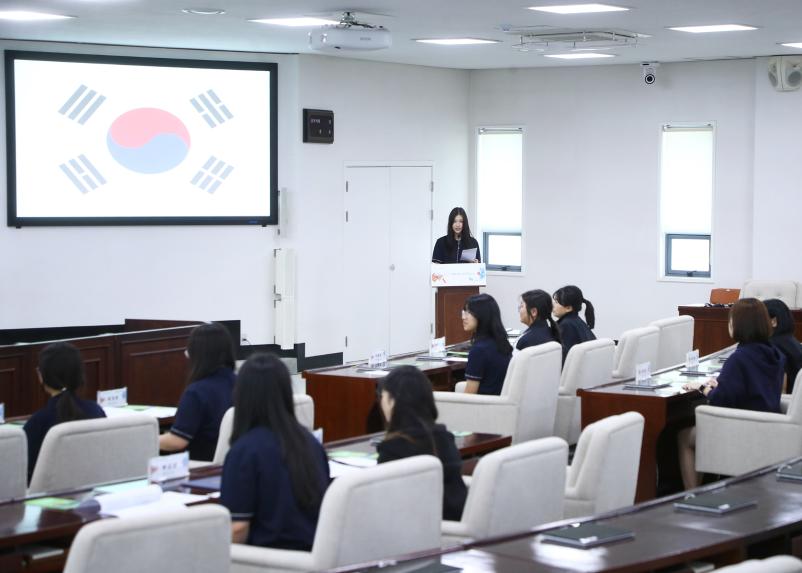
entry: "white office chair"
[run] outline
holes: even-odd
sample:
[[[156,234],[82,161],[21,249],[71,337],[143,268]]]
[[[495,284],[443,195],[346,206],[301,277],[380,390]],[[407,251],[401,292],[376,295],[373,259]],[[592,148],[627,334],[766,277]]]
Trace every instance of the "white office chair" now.
[[[474,471],[461,521],[442,521],[443,545],[450,546],[472,539],[479,539],[521,531],[562,518],[568,454],[568,446],[563,439],[550,437],[526,442],[490,453],[481,458]]]
[[[763,559],[752,559],[736,564],[716,569],[716,573],[802,573],[802,561],[794,556],[788,555],[777,555]]]
[[[27,470],[27,441],[25,432],[20,428],[0,428],[0,477],[0,502],[24,497],[26,492]]]
[[[581,433],[572,463],[568,470],[565,492],[565,518],[571,518],[593,515],[632,505],[636,490],[645,417],[635,411],[622,414],[605,418],[587,426]]]
[[[658,362],[659,340],[660,330],[654,325],[625,331],[622,335],[616,348],[612,378],[620,380],[634,377],[636,365],[646,362],[650,362],[652,371],[656,370],[655,366]]]
[[[210,465],[222,465],[230,448],[230,439],[233,428],[234,408],[230,407],[226,412],[221,422],[215,453],[212,461]],[[314,420],[314,404],[313,400],[310,396],[303,394],[293,394],[295,414],[298,422],[311,431],[313,430]]]
[[[230,516],[227,510],[220,505],[208,504],[202,506],[121,519],[105,519],[85,525],[76,535],[69,552],[64,573],[136,573],[162,571],[173,573],[218,573],[228,571],[230,561],[229,550],[231,534]]]
[[[148,459],[158,455],[158,442],[159,430],[156,418],[139,414],[116,418],[104,418],[67,422],[52,427],[45,436],[29,487],[29,493],[51,492],[119,480],[146,476]]]
[[[554,430],[554,435],[562,438],[572,445],[576,443],[580,433],[581,421],[581,399],[575,394],[578,389],[598,386],[610,382],[615,350],[615,345],[613,339],[605,338],[585,342],[573,346],[566,357],[561,376]]]
[[[774,298],[782,300],[787,305],[792,308],[796,307],[799,294],[799,288],[797,282],[790,280],[747,280],[741,289],[740,298],[756,298],[760,300],[770,299]]]
[[[561,347],[556,341],[523,349],[511,359],[500,396],[496,396],[442,392],[434,392],[439,415],[438,420],[452,430],[493,433],[512,436],[512,443],[519,443],[524,441],[553,435],[562,358]]]
[[[797,456],[802,455],[802,383],[802,371],[797,376],[786,414],[770,413],[706,405],[696,407],[696,471],[731,476],[738,475]]]
[[[232,573],[275,571],[318,571],[410,553],[439,548],[443,489],[442,464],[434,456],[417,456],[382,464],[338,477],[329,487],[324,496],[311,552],[273,549],[237,544],[231,545]]]
[[[653,371],[679,365],[684,363],[688,352],[693,349],[694,331],[694,318],[685,315],[653,321],[649,326],[655,326],[659,328],[659,346],[657,362],[652,365]]]

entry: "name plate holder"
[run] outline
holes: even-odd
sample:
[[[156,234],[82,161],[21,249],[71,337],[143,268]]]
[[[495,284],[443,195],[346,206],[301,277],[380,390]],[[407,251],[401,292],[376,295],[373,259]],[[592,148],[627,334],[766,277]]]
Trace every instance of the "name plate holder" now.
[[[378,368],[376,369],[386,368],[388,364],[387,354],[386,350],[379,350],[371,353],[368,362],[368,367],[371,368]]]
[[[446,349],[446,341],[444,336],[439,338],[435,338],[430,341],[429,352],[429,356],[434,357],[444,358],[447,356]]]
[[[4,403],[0,403],[0,424],[4,424],[5,422],[5,405]]]
[[[699,358],[699,349],[690,351],[686,355],[686,360],[685,362],[686,370],[692,372],[698,371],[700,363]]]
[[[122,407],[128,405],[127,398],[127,387],[124,387],[115,389],[97,392],[97,403],[102,407]]]
[[[183,478],[189,476],[189,452],[183,452],[181,453],[150,458],[148,465],[148,481],[152,483],[160,483],[169,480]]]
[[[635,365],[635,382],[623,384],[625,389],[644,390],[654,390],[665,387],[670,386],[670,382],[658,382],[660,381],[651,378],[651,366],[650,362],[646,362]]]
[[[431,268],[431,287],[478,286],[486,286],[486,268],[484,263],[472,263],[442,264],[432,263]]]

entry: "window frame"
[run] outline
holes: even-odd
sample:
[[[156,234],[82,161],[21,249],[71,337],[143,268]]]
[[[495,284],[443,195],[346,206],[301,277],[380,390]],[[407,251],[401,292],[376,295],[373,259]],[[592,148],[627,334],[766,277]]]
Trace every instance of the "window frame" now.
[[[712,266],[712,234],[664,233],[665,249],[664,277],[670,277],[699,278],[711,278]],[[672,243],[677,239],[685,240],[690,239],[706,239],[708,244],[708,271],[685,270],[675,269],[671,268]]]
[[[523,262],[523,239],[522,232],[504,231],[482,231],[482,254],[485,261],[486,270],[490,271],[511,272],[521,273]],[[521,265],[503,265],[490,263],[489,237],[494,235],[499,236],[518,236],[521,240]]]

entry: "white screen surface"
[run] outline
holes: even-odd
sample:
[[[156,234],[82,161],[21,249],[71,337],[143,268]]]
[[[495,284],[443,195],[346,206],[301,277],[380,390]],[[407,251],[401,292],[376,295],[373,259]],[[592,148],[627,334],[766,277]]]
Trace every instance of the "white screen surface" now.
[[[21,218],[93,219],[114,218],[271,218],[272,173],[271,132],[271,82],[276,80],[270,69],[227,69],[174,65],[138,65],[97,62],[16,59],[14,63],[14,162],[16,217]]]

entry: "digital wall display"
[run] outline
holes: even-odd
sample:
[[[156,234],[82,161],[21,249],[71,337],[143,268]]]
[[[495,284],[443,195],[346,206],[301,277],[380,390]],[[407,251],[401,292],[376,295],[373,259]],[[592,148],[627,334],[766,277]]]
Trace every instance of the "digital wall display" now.
[[[8,51],[5,58],[8,189],[8,226],[49,225],[250,224],[277,224],[277,149],[276,64],[113,57]]]

